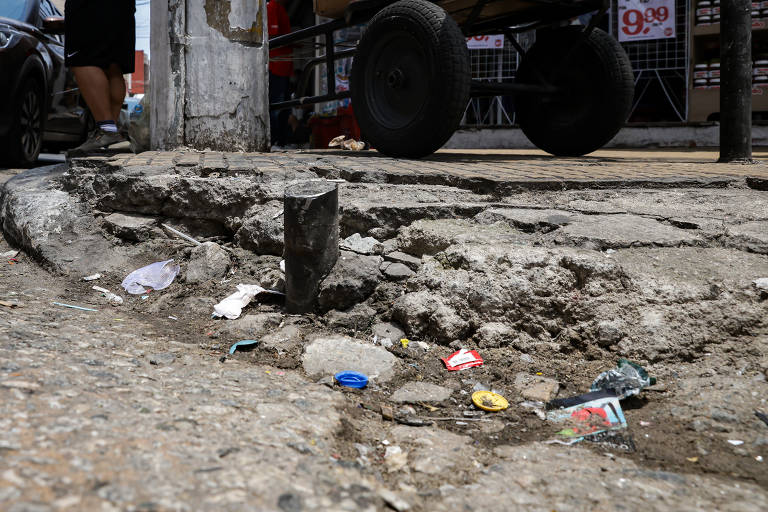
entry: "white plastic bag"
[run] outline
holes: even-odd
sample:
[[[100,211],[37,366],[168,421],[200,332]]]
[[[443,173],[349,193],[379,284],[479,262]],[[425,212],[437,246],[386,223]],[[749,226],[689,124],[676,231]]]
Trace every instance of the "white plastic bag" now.
[[[161,290],[169,286],[173,281],[180,271],[180,265],[172,265],[174,259],[165,261],[157,262],[136,270],[129,274],[120,285],[129,293],[135,295],[147,293],[145,287],[155,290]]]

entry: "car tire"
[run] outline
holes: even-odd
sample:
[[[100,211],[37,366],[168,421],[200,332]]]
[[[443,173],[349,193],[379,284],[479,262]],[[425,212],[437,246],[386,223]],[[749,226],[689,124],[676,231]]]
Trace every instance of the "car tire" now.
[[[582,27],[570,26],[561,29],[539,32],[537,41],[524,56],[517,75],[517,81],[524,84],[545,85],[552,86],[563,91],[555,95],[529,95],[516,105],[516,113],[521,129],[533,144],[545,151],[557,156],[580,156],[594,151],[602,147],[613,138],[626,121],[630,113],[634,92],[634,80],[630,62],[624,50],[614,37],[599,29],[594,29],[586,36]]]
[[[402,0],[384,8],[372,18],[361,38],[353,62],[350,80],[352,104],[363,138],[381,153],[395,157],[418,158],[431,154],[442,146],[457,128],[468,103],[471,79],[469,54],[464,36],[455,21],[439,6],[424,0]]]
[[[45,96],[41,82],[36,78],[30,77],[23,81],[15,101],[11,127],[9,132],[0,144],[3,148],[2,154],[7,164],[26,167],[34,165],[37,160],[42,148],[43,134],[45,118]]]

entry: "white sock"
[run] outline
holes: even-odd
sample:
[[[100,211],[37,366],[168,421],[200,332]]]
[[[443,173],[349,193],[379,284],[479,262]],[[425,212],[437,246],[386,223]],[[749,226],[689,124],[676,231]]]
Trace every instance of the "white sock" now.
[[[113,120],[108,120],[102,121],[97,122],[100,129],[106,132],[113,133],[117,133],[118,131],[116,124]]]

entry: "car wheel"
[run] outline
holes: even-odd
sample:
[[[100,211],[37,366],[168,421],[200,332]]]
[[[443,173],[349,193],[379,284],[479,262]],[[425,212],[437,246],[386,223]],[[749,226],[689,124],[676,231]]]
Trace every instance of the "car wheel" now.
[[[13,114],[13,122],[10,132],[2,142],[4,149],[3,153],[7,162],[12,165],[29,166],[33,165],[37,160],[42,147],[45,108],[43,91],[40,81],[34,78],[28,78],[23,84],[17,97]]]
[[[440,148],[450,137],[458,126],[469,99],[470,79],[470,61],[466,41],[455,21],[439,6],[424,0],[402,0],[385,8],[375,15],[364,32],[353,61],[350,82],[350,89],[355,115],[364,138],[381,153],[396,157],[419,158],[430,154]]]

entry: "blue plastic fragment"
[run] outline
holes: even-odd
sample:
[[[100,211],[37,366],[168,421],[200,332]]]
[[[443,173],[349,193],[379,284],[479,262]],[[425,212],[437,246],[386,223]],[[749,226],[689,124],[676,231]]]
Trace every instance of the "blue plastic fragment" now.
[[[98,310],[91,308],[84,307],[73,305],[57,302],[53,302],[54,305],[60,306],[68,308],[80,310],[84,311],[97,312]]]
[[[334,377],[336,381],[342,386],[361,389],[367,386],[369,378],[362,373],[351,371],[338,372]]]
[[[248,350],[253,348],[258,342],[257,340],[242,340],[237,342],[230,347],[229,354],[233,354],[237,351],[238,347],[244,347],[240,349],[245,351],[246,346]]]

